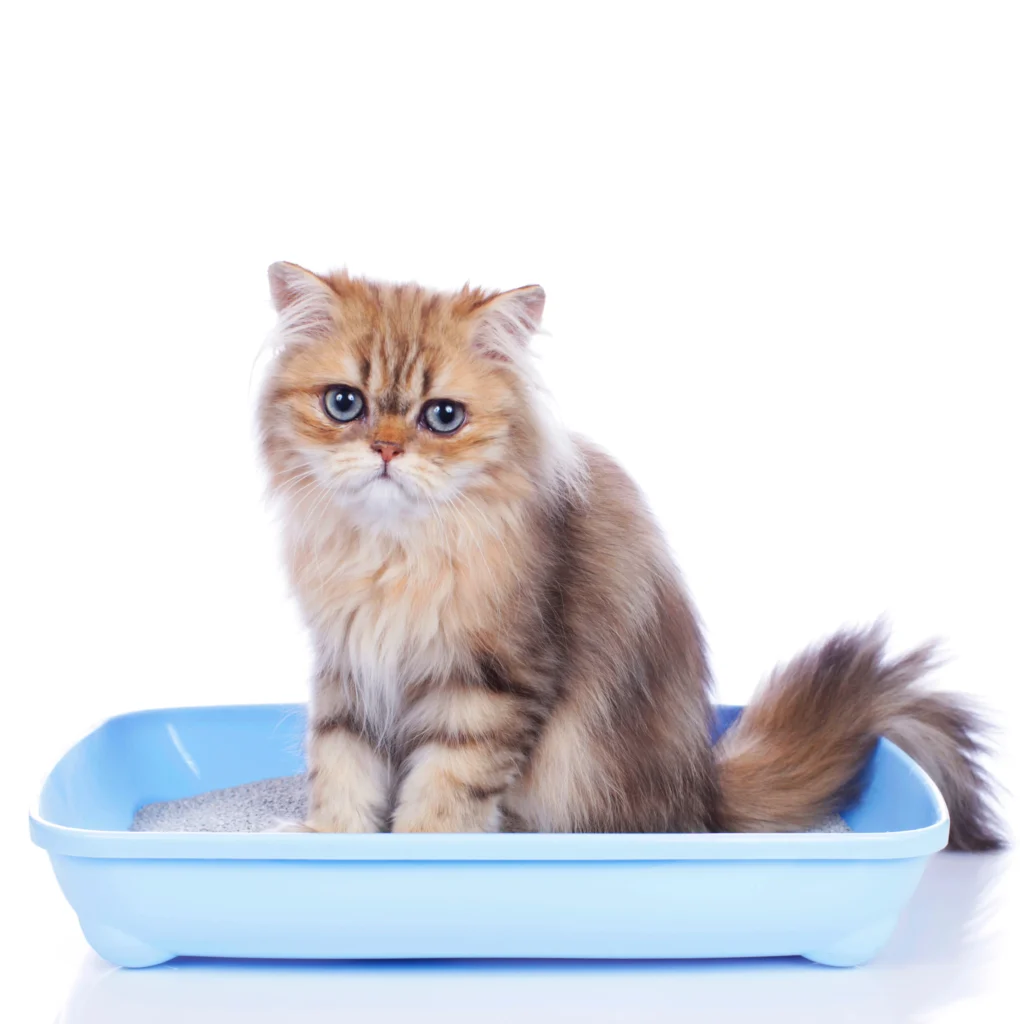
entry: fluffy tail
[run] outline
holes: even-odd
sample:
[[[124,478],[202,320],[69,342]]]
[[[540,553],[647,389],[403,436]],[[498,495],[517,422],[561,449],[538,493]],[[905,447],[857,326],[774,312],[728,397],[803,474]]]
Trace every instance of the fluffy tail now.
[[[936,783],[947,803],[951,821],[949,849],[986,850],[1000,847],[1004,841],[989,802],[990,782],[980,764],[982,722],[962,697],[927,691],[920,682],[935,663],[933,647],[923,647],[893,661],[885,658],[886,633],[879,625],[865,631],[840,633],[771,674],[739,721],[724,735],[717,748],[721,784],[720,824],[724,831],[797,831],[807,829],[856,798],[859,775],[880,736],[886,736],[917,761]]]

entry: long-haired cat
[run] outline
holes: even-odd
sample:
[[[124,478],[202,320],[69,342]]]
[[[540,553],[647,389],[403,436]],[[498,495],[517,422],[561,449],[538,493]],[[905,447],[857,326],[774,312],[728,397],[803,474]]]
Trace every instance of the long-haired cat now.
[[[951,812],[951,847],[989,849],[1000,842],[978,759],[977,721],[962,700],[923,689],[929,649],[889,660],[880,629],[839,634],[773,673],[738,723],[712,748],[709,671],[700,626],[671,555],[636,486],[610,457],[561,429],[546,411],[527,346],[541,319],[545,293],[536,285],[500,293],[467,288],[450,294],[357,279],[342,271],[321,276],[283,262],[270,268],[271,293],[279,314],[274,358],[259,406],[262,446],[272,493],[283,512],[285,548],[291,582],[315,641],[316,663],[308,736],[310,807],[301,829],[330,832],[469,832],[507,830],[631,832],[785,831],[805,829],[850,799],[877,736],[891,737],[925,767],[944,793]]]

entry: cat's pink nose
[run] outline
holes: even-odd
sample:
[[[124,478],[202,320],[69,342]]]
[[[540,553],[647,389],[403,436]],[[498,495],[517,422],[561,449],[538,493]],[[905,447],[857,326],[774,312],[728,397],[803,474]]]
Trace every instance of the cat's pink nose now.
[[[398,444],[394,442],[378,441],[374,441],[371,446],[373,450],[379,453],[385,464],[389,463],[393,459],[397,456],[403,453],[403,448]]]

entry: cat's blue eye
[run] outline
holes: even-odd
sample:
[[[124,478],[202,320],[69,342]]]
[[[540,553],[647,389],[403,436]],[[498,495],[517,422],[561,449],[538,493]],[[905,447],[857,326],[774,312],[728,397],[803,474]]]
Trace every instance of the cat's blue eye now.
[[[421,416],[421,423],[435,433],[450,434],[458,430],[466,420],[466,408],[461,403],[445,399],[429,401],[424,407]]]
[[[362,415],[365,407],[364,399],[360,391],[348,386],[340,385],[329,387],[325,392],[323,398],[323,404],[325,411],[330,418],[342,423],[354,421]]]

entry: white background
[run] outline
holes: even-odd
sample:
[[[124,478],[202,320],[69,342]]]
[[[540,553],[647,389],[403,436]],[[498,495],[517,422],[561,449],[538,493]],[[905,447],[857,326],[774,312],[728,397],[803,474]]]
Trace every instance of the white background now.
[[[550,300],[539,354],[565,419],[610,449],[639,480],[667,531],[704,617],[723,699],[743,701],[766,668],[833,628],[890,613],[899,647],[942,635],[952,656],[940,682],[984,697],[1003,730],[995,771],[1007,785],[1019,774],[1022,590],[1021,373],[1024,206],[1024,16],[1015,3],[496,4],[24,4],[6,11],[0,33],[3,117],[0,405],[4,717],[2,785],[4,1000],[18,1021],[87,1020],[216,1019],[334,1019],[338,985],[369,1015],[382,985],[368,966],[346,974],[216,968],[151,972],[104,985],[24,821],[38,782],[66,746],[110,714],[151,706],[303,699],[308,650],[284,585],[252,451],[253,362],[271,322],[264,267],[278,258],[444,287],[544,285]],[[745,1020],[743,1006],[797,1020],[851,1013],[896,1020],[957,1020],[956,999],[1001,1021],[1014,919],[1006,909],[985,925],[986,947],[964,945],[969,913],[941,918],[989,881],[1016,896],[1020,883],[1014,856],[944,861],[886,961],[859,972],[826,975],[781,965],[395,971],[386,986],[398,1017],[424,1009],[479,1020],[494,998],[518,1018],[554,1006],[581,1019],[657,1019],[668,1013]],[[67,1003],[71,979],[85,963],[79,995]]]

